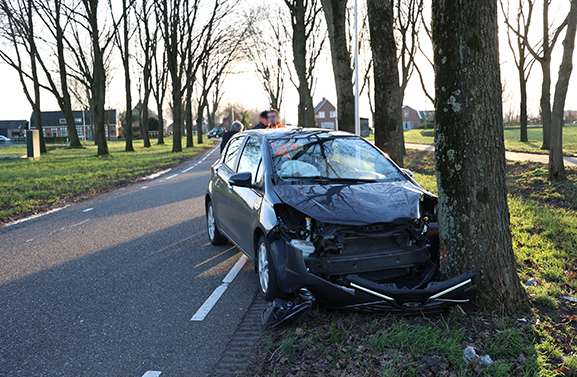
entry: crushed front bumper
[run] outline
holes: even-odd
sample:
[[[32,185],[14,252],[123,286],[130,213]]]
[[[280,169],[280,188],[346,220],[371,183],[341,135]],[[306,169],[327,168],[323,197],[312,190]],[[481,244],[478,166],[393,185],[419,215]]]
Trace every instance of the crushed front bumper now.
[[[344,309],[381,314],[415,314],[440,312],[452,305],[468,301],[476,295],[476,286],[471,282],[476,273],[472,271],[468,271],[458,276],[445,281],[432,281],[436,271],[434,266],[423,273],[418,284],[413,288],[399,288],[395,283],[380,284],[353,274],[347,276],[348,285],[336,284],[317,275],[310,273],[305,264],[302,252],[282,239],[271,242],[272,256],[279,280],[279,284],[282,290],[289,293],[295,293],[301,288],[306,288],[315,298],[318,303],[329,308]]]

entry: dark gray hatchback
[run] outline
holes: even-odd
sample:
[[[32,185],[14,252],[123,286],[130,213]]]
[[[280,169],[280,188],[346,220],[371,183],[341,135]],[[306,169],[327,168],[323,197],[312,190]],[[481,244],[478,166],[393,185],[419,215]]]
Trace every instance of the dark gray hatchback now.
[[[219,159],[213,166],[206,197],[208,235],[212,244],[220,245],[230,241],[253,260],[261,289],[265,299],[284,298],[293,292],[329,307],[381,313],[418,313],[439,311],[456,302],[465,302],[474,296],[476,289],[472,282],[475,272],[469,271],[449,280],[439,281],[439,260],[436,215],[437,198],[417,184],[409,171],[400,168],[382,152],[364,139],[347,133],[315,129],[288,128],[271,130],[253,130],[237,134],[229,142]]]

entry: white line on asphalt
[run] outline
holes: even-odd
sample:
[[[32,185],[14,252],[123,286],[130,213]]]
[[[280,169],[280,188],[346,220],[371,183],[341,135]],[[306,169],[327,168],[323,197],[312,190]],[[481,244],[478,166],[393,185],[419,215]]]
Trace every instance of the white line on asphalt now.
[[[147,186],[142,186],[141,189],[145,189],[149,187]]]
[[[8,224],[4,225],[5,228],[11,226],[24,222],[31,220],[53,213],[60,211],[70,206],[66,204],[66,206],[53,209],[43,213],[33,215],[23,219],[17,220]]]
[[[215,305],[226,290],[228,286],[232,282],[244,265],[248,259],[244,253],[228,273],[223,280],[221,285],[217,287],[209,297],[197,311],[191,319],[191,321],[203,321],[210,311]]]
[[[173,169],[169,169],[171,168],[164,170],[150,175],[143,178],[141,179],[144,180],[150,180],[159,177],[159,176],[168,172],[172,170]]]
[[[28,239],[28,240],[24,242],[28,243],[33,241],[33,239],[32,239]]]
[[[168,177],[164,180],[168,180],[173,178],[177,176],[178,176],[178,174],[174,174],[174,175]]]
[[[156,377],[160,376],[162,372],[160,371],[148,371],[141,377]]]
[[[88,208],[82,211],[83,212],[88,212],[93,210],[95,208]]]
[[[77,223],[73,225],[72,226],[72,227],[76,227],[81,225],[91,220],[89,219],[85,219],[87,220],[83,220],[82,222]]]
[[[186,173],[187,172],[197,166],[196,165],[196,164],[182,171],[182,173]]]

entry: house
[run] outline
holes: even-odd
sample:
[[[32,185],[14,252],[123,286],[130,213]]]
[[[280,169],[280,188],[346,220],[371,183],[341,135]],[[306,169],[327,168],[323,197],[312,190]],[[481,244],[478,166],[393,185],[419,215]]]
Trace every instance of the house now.
[[[0,135],[10,138],[21,136],[23,135],[24,129],[26,129],[28,122],[27,120],[5,120],[0,122]]]
[[[41,115],[42,124],[44,137],[67,137],[68,133],[66,120],[62,111],[43,111]],[[79,111],[73,111],[73,115],[75,122],[78,135],[83,140],[92,139],[92,131],[91,114],[89,110],[81,110]],[[114,139],[119,137],[119,129],[117,109],[105,110],[105,137]],[[33,116],[31,116],[30,128],[35,128]]]
[[[421,116],[418,111],[406,105],[402,106],[402,114],[403,130],[408,130],[416,128],[420,125],[422,121]]]
[[[329,102],[326,98],[322,98],[324,99],[316,106],[314,110],[317,127],[336,130],[337,128],[337,122],[336,107]]]

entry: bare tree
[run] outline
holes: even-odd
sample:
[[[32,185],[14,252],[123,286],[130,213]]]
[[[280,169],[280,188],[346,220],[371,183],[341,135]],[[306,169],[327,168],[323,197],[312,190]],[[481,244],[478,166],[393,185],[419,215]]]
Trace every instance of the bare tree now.
[[[424,93],[429,100],[435,105],[435,97],[434,90],[432,91],[428,88],[425,79],[426,74],[424,73],[426,68],[432,76],[436,70],[434,65],[433,58],[429,56],[428,52],[424,50],[422,40],[426,40],[428,47],[429,45],[432,51],[433,47],[433,43],[432,30],[430,25],[425,20],[423,11],[420,15],[422,29],[425,34],[426,38],[421,38],[417,45],[419,51],[421,56],[425,59],[425,67],[420,66],[415,63],[413,68],[417,71],[422,88]]]
[[[0,0],[0,14],[5,20],[5,25],[2,25],[1,33],[3,37],[14,52],[15,56],[11,56],[7,50],[0,49],[0,59],[16,70],[19,76],[23,91],[33,110],[32,116],[35,127],[39,129],[40,133],[40,147],[41,153],[47,153],[43,132],[40,108],[40,85],[37,66],[37,58],[38,54],[35,31],[34,27],[35,23],[34,16],[35,12],[31,1],[23,0],[18,0],[12,1]],[[27,80],[32,80],[32,91],[28,86]],[[29,66],[26,63],[24,59],[27,54]]]
[[[353,89],[352,76],[351,55],[347,41],[347,7],[347,0],[321,0],[325,16],[329,37],[333,70],[337,95],[338,121],[338,126],[339,130],[355,133],[355,103]]]
[[[130,59],[131,61],[130,46],[130,39],[132,32],[130,22],[130,16],[132,9],[132,0],[129,5],[128,0],[122,0],[122,11],[125,16],[122,23],[122,34],[119,26],[115,31],[115,43],[118,48],[122,62],[124,71],[125,87],[125,94],[126,108],[124,120],[125,147],[125,151],[134,151],[133,143],[132,120],[132,105],[131,82]],[[112,16],[114,20],[114,15],[112,12]],[[112,8],[111,3],[109,8]]]
[[[287,59],[285,50],[285,46],[287,39],[284,26],[282,22],[286,15],[281,9],[259,8],[254,11],[245,18],[249,19],[260,18],[260,22],[255,23],[247,44],[248,53],[248,57],[253,63],[255,67],[255,73],[261,84],[269,99],[269,105],[271,109],[281,110],[283,100],[285,81],[289,71],[286,65]]]
[[[569,14],[567,18],[567,30],[565,38],[563,41],[563,56],[559,71],[558,80],[556,85],[553,109],[551,123],[551,141],[549,159],[549,172],[548,176],[551,181],[558,181],[567,180],[564,166],[562,142],[562,135],[564,119],[564,109],[569,83],[573,68],[573,55],[575,47],[575,40],[577,28],[577,0],[571,0],[571,6]]]
[[[163,108],[168,86],[167,84],[168,76],[166,66],[166,54],[162,43],[159,44],[158,36],[151,41],[151,50],[154,52],[153,57],[153,64],[154,76],[152,82],[152,90],[157,106],[157,113],[159,125],[159,130],[157,144],[161,145],[164,144],[164,119]],[[160,23],[159,20],[158,13],[155,11],[157,31]]]
[[[296,87],[299,94],[298,117],[298,125],[304,127],[312,127],[316,124],[315,120],[314,107],[312,99],[312,93],[316,63],[323,50],[326,38],[326,33],[320,21],[320,15],[323,9],[318,0],[285,0],[291,16],[292,36],[293,58],[298,82],[291,80]]]
[[[465,270],[478,271],[474,281],[479,287],[479,294],[475,304],[485,310],[498,310],[508,313],[526,309],[529,304],[517,274],[516,261],[512,246],[507,198],[506,171],[497,24],[498,0],[478,0],[474,2],[446,1],[433,1],[433,35],[435,47],[436,124],[435,141],[435,160],[439,199],[438,211],[440,236],[441,272],[447,276],[461,273]]]
[[[40,86],[52,93],[55,97],[66,121],[70,148],[83,148],[79,139],[73,114],[71,96],[68,83],[68,76],[66,62],[67,55],[65,51],[64,40],[64,35],[66,28],[70,21],[70,15],[64,11],[62,4],[62,0],[38,0],[33,3],[40,19],[46,27],[51,39],[49,42],[46,35],[40,39],[47,44],[55,47],[54,54],[57,58],[58,78],[53,77],[53,71],[50,67],[49,63],[45,62],[41,52],[37,54],[37,59],[49,84]]]
[[[404,97],[405,91],[415,67],[415,58],[418,47],[418,36],[423,12],[424,0],[395,0],[394,6],[395,8],[395,29],[397,33],[397,41],[398,57],[400,72],[400,86],[402,99]]]
[[[504,4],[504,0],[500,0],[501,9],[508,29],[507,30],[508,44],[514,58],[514,62],[518,72],[520,88],[520,141],[525,142],[528,140],[527,129],[528,113],[527,108],[527,82],[535,60],[528,51],[525,40],[528,36],[532,20],[533,10],[533,6],[527,7],[525,0],[518,0],[517,11],[513,22],[511,18],[509,10]]]
[[[391,51],[397,51],[394,36],[394,17],[393,0],[368,0],[368,14],[370,29],[374,76],[374,86],[379,89],[374,91],[375,105],[374,125],[375,131],[375,145],[387,153],[399,166],[403,166],[404,145],[402,123],[402,96],[399,81],[398,63],[396,53],[392,55]]]

